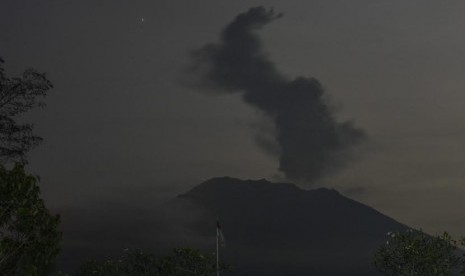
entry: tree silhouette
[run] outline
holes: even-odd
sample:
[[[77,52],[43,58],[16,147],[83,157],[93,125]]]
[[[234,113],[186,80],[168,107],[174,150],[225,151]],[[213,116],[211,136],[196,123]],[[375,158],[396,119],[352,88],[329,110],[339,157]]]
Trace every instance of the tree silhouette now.
[[[60,219],[58,215],[51,215],[45,206],[43,201],[39,195],[39,187],[36,185],[38,181],[37,177],[26,174],[22,164],[17,163],[12,170],[8,170],[0,165],[0,275],[27,275],[29,276],[48,275],[54,260],[59,251],[59,244],[61,240],[61,233],[57,230]]]
[[[406,232],[388,233],[388,238],[385,244],[377,250],[375,257],[375,265],[379,271],[386,275],[405,276],[434,276],[457,275],[463,268],[464,260],[457,249],[457,241],[453,240],[449,234],[445,231],[442,235],[434,236],[429,235],[421,231],[411,230],[407,230]],[[463,245],[463,240],[459,242]]]
[[[34,108],[46,105],[42,100],[53,86],[44,74],[32,69],[25,70],[19,77],[10,78],[6,76],[3,66],[4,61],[0,57],[0,276],[20,275],[37,276],[48,275],[54,260],[59,251],[59,245],[61,238],[61,234],[58,230],[59,216],[51,215],[40,196],[37,177],[25,173],[24,166],[26,162],[26,153],[41,142],[42,138],[33,134],[33,125],[19,122],[21,115]],[[10,161],[16,163],[12,169],[8,169],[5,164]]]
[[[18,122],[18,118],[24,113],[36,107],[42,107],[46,104],[42,100],[53,86],[44,73],[40,73],[33,69],[27,69],[18,77],[9,78],[5,73],[3,66],[4,60],[0,58],[0,162],[4,163],[8,161],[19,161],[24,162],[26,153],[41,142],[42,138],[33,134],[33,125],[25,123]]]

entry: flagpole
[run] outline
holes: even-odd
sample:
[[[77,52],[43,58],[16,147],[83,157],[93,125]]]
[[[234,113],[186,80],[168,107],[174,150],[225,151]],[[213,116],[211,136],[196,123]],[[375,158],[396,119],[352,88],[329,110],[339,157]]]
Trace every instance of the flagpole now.
[[[220,235],[219,231],[220,231],[218,227],[218,218],[217,218],[216,235],[216,264],[217,276],[221,275],[220,274],[219,269],[219,241]]]

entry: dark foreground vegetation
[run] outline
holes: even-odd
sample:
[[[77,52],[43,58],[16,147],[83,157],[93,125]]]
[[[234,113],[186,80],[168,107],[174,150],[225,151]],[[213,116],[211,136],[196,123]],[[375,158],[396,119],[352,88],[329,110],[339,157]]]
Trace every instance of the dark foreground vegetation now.
[[[385,244],[376,253],[374,262],[379,271],[386,275],[415,275],[430,276],[465,275],[465,260],[463,252],[459,247],[465,245],[465,239],[463,238],[459,241],[454,240],[446,231],[442,235],[431,236],[421,231],[411,230],[407,230],[406,232],[388,233],[388,238]]]
[[[101,262],[94,261],[90,261],[83,264],[75,276],[84,276],[88,275],[105,276],[123,276],[136,275],[147,276],[151,275],[168,276],[187,276],[191,275],[204,276],[216,275],[216,256],[213,254],[202,254],[199,250],[183,248],[181,249],[174,249],[172,255],[160,256],[156,256],[152,254],[139,251],[134,251],[126,250],[125,254],[120,259]],[[226,265],[220,263],[220,270],[223,271],[227,269]]]

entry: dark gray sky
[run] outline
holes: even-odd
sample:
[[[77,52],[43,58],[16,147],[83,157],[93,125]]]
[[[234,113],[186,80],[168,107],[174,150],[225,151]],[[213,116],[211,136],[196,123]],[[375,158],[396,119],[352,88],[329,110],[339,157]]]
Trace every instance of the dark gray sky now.
[[[281,72],[289,77],[306,76],[320,79],[340,121],[353,118],[357,126],[364,129],[369,138],[359,149],[357,160],[338,173],[321,179],[314,186],[332,187],[405,223],[432,232],[447,230],[455,234],[465,234],[464,198],[465,194],[465,93],[465,45],[464,1],[375,1],[371,0],[335,1],[322,0],[266,1],[243,0],[227,1],[154,0],[150,1],[70,1],[48,0],[39,1],[3,0],[0,4],[0,54],[6,61],[6,70],[13,75],[30,66],[46,72],[56,87],[48,96],[46,109],[35,112],[29,117],[36,125],[36,132],[45,138],[45,142],[31,153],[30,169],[42,177],[41,188],[47,203],[57,210],[116,202],[127,205],[142,205],[149,201],[169,198],[210,177],[227,175],[235,177],[279,179],[278,160],[262,151],[254,142],[254,128],[265,120],[261,113],[243,102],[237,94],[214,96],[202,93],[184,84],[189,81],[184,70],[190,63],[188,52],[218,40],[219,32],[238,14],[258,5],[272,7],[286,15],[259,32],[270,58]]]

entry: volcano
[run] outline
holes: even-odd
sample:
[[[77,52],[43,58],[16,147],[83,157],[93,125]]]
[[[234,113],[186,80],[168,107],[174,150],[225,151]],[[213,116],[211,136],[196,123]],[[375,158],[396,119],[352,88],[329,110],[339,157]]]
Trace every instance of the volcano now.
[[[177,243],[184,246],[187,244],[214,252],[215,245],[216,217],[220,219],[222,230],[226,240],[226,246],[220,250],[220,257],[224,262],[233,266],[232,271],[224,274],[231,275],[252,275],[256,276],[293,275],[379,275],[373,265],[373,257],[376,250],[386,241],[386,232],[405,231],[408,227],[366,205],[345,197],[335,190],[323,188],[304,190],[290,183],[273,183],[266,180],[243,180],[227,177],[209,179],[164,205],[164,210],[176,210],[176,216],[171,216],[171,229],[178,233],[179,228],[184,228],[182,238],[177,234]]]

